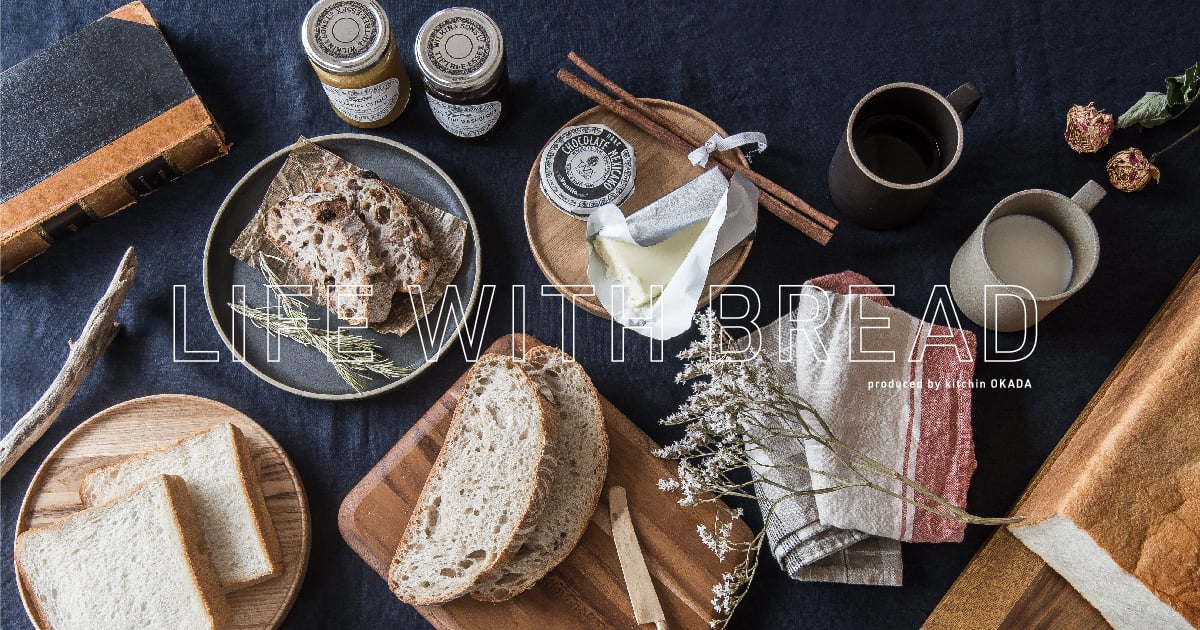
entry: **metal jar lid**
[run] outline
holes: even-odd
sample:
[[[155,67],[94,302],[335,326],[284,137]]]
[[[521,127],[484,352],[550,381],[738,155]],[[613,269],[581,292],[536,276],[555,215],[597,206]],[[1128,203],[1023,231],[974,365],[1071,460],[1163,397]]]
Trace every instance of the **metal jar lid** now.
[[[373,0],[319,0],[308,12],[302,26],[301,37],[305,51],[312,62],[322,69],[334,74],[355,74],[368,68],[378,61],[387,50],[391,37],[390,25],[386,14],[380,5]]]
[[[420,28],[414,46],[417,63],[426,80],[437,88],[454,92],[467,92],[485,87],[496,78],[504,63],[504,43],[499,27],[488,15],[476,9],[463,7],[455,7],[440,11],[431,16]]]
[[[635,157],[633,146],[605,125],[590,124],[563,128],[544,149],[539,168],[541,190],[556,207],[575,218],[586,219],[594,209],[607,204],[621,205],[633,193],[636,170]]]

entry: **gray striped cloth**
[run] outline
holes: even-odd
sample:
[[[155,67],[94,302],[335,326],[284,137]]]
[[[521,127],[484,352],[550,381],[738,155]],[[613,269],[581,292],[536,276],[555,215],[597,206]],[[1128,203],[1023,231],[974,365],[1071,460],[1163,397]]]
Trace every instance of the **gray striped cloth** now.
[[[763,450],[752,450],[749,455],[758,464],[754,469],[759,479],[755,485],[761,511],[766,522],[768,540],[773,554],[783,570],[796,580],[805,581],[894,586],[902,585],[902,561],[899,541],[824,525],[820,522],[815,501],[812,495],[783,496],[791,494],[773,484],[797,490],[811,489],[811,475],[804,469],[807,465],[803,444],[798,440],[776,440],[770,444],[771,456],[780,461],[773,461]],[[795,337],[790,323],[794,319],[790,314],[751,334],[759,339],[762,355],[774,364],[782,385],[795,388],[795,370],[793,364],[780,360],[780,330],[784,329],[783,341],[789,344]],[[785,419],[773,418],[767,422],[785,422]]]

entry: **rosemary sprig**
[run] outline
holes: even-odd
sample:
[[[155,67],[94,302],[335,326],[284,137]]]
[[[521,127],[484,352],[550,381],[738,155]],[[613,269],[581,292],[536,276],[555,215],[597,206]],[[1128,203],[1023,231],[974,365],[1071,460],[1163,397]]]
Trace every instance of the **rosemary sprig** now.
[[[279,279],[268,263],[267,256],[259,252],[257,267],[263,274],[269,288],[279,300],[279,308],[255,308],[242,303],[228,303],[232,310],[245,317],[256,327],[290,339],[300,344],[314,348],[327,358],[338,375],[357,392],[363,392],[371,373],[388,378],[398,378],[411,373],[411,368],[398,366],[383,354],[380,348],[370,339],[338,330],[310,327],[303,303],[297,296],[287,294],[281,287]]]

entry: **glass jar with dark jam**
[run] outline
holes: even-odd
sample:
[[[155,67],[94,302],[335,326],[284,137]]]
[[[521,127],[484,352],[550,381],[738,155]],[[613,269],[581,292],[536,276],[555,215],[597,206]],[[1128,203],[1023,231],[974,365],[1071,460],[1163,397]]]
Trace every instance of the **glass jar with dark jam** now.
[[[482,138],[493,130],[504,113],[508,79],[503,39],[497,24],[485,13],[472,8],[457,7],[439,11],[429,18],[419,30],[415,44],[416,59],[424,78],[426,95],[435,118],[446,131],[459,138]]]

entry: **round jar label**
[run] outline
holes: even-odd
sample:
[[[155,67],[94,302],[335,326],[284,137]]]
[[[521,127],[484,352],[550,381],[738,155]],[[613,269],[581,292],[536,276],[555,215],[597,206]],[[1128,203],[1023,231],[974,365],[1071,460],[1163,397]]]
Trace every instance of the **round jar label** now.
[[[465,105],[447,103],[426,94],[431,108],[436,119],[444,129],[456,136],[464,138],[474,138],[484,135],[493,128],[498,121],[502,110],[502,104],[498,100],[479,104]]]
[[[555,137],[545,149],[541,166],[542,188],[553,203],[572,214],[589,213],[592,209],[611,203],[618,204],[625,200],[633,189],[635,165],[633,146],[604,125],[585,125],[566,128]]]
[[[493,47],[492,40],[485,26],[467,16],[450,16],[433,27],[425,43],[425,52],[434,69],[453,77],[467,76],[480,70],[488,59]]]
[[[399,81],[396,77],[364,88],[349,89],[337,88],[322,83],[324,90],[334,107],[348,118],[361,123],[371,123],[383,119],[392,111],[399,99]]]
[[[320,52],[335,59],[343,60],[360,56],[368,52],[379,37],[379,24],[373,12],[361,2],[354,0],[344,0],[331,4],[322,10],[311,23],[313,31],[313,40]]]

